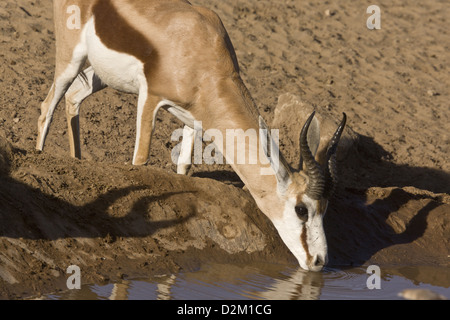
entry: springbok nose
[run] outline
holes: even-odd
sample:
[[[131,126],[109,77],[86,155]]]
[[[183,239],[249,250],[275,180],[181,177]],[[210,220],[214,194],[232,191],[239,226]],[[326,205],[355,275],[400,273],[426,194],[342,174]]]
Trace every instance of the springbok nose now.
[[[319,254],[315,256],[314,257],[311,262],[310,266],[310,270],[313,271],[321,271],[326,263],[326,259],[320,255]]]

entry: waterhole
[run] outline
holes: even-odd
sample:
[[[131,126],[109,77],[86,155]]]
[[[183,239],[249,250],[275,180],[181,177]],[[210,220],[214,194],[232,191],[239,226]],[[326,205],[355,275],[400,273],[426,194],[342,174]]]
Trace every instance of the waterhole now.
[[[261,264],[242,265],[234,264],[208,264],[195,271],[183,271],[176,274],[169,274],[156,276],[144,279],[123,280],[117,283],[83,285],[79,290],[70,290],[45,296],[45,299],[58,300],[105,300],[109,299],[128,300],[216,300],[257,300],[261,299],[282,300],[289,300],[366,299],[404,299],[398,294],[406,289],[427,289],[450,299],[450,269],[442,267],[416,266],[392,267],[380,267],[380,276],[377,284],[374,273],[368,273],[368,266],[349,268],[325,268],[322,272],[316,273],[303,271],[292,266]],[[378,288],[372,288],[376,283]]]

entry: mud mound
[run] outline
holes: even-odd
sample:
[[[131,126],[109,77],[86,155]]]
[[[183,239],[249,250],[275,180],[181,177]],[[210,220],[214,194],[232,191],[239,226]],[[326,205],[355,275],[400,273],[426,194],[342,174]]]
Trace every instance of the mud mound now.
[[[338,151],[339,184],[336,197],[331,201],[325,221],[325,225],[330,251],[331,263],[346,265],[359,265],[369,260],[381,264],[424,264],[431,263],[441,265],[449,265],[448,256],[450,245],[450,197],[447,193],[435,193],[431,191],[448,192],[450,177],[447,173],[431,169],[408,166],[399,166],[391,162],[387,152],[382,147],[353,131],[351,121],[344,131]],[[315,108],[296,95],[287,93],[280,96],[274,112],[272,127],[280,129],[280,143],[291,163],[296,164],[299,159],[299,137],[302,125]],[[330,138],[338,126],[340,118],[334,119],[329,111],[325,109],[315,114],[320,121],[321,143],[319,151],[325,149]],[[423,174],[414,174],[422,170]],[[370,168],[374,171],[371,175]]]
[[[65,268],[73,264],[79,265],[87,282],[118,278],[123,273],[132,276],[173,271],[181,267],[196,267],[204,258],[222,261],[254,259],[274,260],[283,257],[289,262],[291,257],[278,238],[270,222],[259,212],[250,196],[240,189],[210,179],[192,178],[181,176],[151,167],[110,166],[94,165],[89,162],[16,152],[14,156],[16,167],[9,176],[1,175],[0,197],[2,205],[0,212],[0,252],[0,279],[2,296],[18,293],[25,295],[55,288],[55,283],[64,287]]]
[[[131,167],[127,165],[107,165],[15,150],[4,139],[0,140],[9,151],[2,151],[14,164],[8,175],[2,174],[0,190],[1,211],[0,242],[0,284],[2,297],[26,296],[65,288],[66,268],[74,263],[82,268],[84,282],[112,281],[125,277],[135,277],[195,268],[205,261],[233,261],[240,262],[253,260],[292,263],[296,261],[282,243],[271,223],[257,208],[250,195],[241,189],[210,179],[180,176],[154,167]],[[345,266],[358,265],[371,261],[384,265],[401,264],[421,264],[448,265],[448,249],[450,236],[449,195],[426,192],[412,188],[372,188],[368,190],[349,189],[339,191],[333,202],[325,219],[331,265]]]
[[[52,10],[50,1],[37,0],[29,3],[5,0],[0,3],[0,175],[0,298],[22,297],[66,287],[66,268],[72,264],[81,266],[85,283],[152,274],[169,273],[180,268],[196,268],[202,261],[219,260],[246,262],[250,259],[291,263],[296,261],[282,243],[271,224],[259,211],[239,179],[228,165],[194,165],[188,178],[175,175],[170,153],[179,141],[170,141],[171,133],[182,124],[164,112],[158,116],[149,166],[136,168],[129,165],[134,145],[136,110],[136,97],[107,89],[87,99],[81,108],[82,161],[69,159],[65,114],[63,104],[56,110],[44,154],[33,154],[39,106],[49,90],[53,76],[55,52]],[[365,25],[367,5],[350,3],[331,4],[327,1],[216,1],[196,0],[195,3],[212,8],[221,16],[236,49],[242,75],[263,116],[272,127],[280,129],[281,150],[292,164],[298,163],[298,135],[306,114],[315,108],[323,123],[325,137],[327,128],[335,128],[343,112],[348,115],[348,128],[339,151],[340,185],[329,206],[325,221],[331,264],[345,267],[365,263],[449,266],[450,126],[449,91],[450,85],[448,19],[450,7],[443,1],[392,1],[382,7],[382,30],[369,31]]]
[[[300,132],[302,127],[306,120],[315,109],[313,106],[302,100],[300,96],[289,93],[285,93],[278,97],[278,102],[274,111],[274,118],[271,124],[271,127],[280,129],[280,145],[286,157],[291,163],[295,164],[299,162],[299,156],[300,152],[299,143]],[[342,114],[337,118],[333,119],[333,115],[325,110],[320,110],[320,112],[316,112],[315,117],[318,121],[319,125],[320,137],[321,138],[318,153],[325,152],[331,138],[342,119]],[[340,140],[337,153],[337,160],[342,162],[348,158],[349,153],[355,150],[359,137],[352,129],[351,124],[347,124]]]
[[[445,194],[434,194],[411,187],[397,188],[382,188],[374,187],[365,191],[352,189],[339,192],[324,221],[330,250],[330,260],[336,265],[359,265],[367,261],[381,265],[432,265],[449,266],[450,230],[450,197]]]
[[[415,168],[411,166],[399,166],[391,162],[387,152],[380,146],[353,131],[351,122],[346,128],[338,152],[339,186],[337,195],[331,202],[325,223],[332,261],[336,264],[361,264],[368,260],[383,264],[425,264],[429,262],[445,265],[449,263],[448,255],[450,246],[450,196],[446,193],[434,193],[425,189],[440,192],[448,192],[450,177],[447,173],[425,168]],[[299,148],[298,144],[301,127],[314,108],[298,96],[291,94],[284,94],[279,97],[273,120],[272,126],[280,129],[281,145],[288,151],[287,156],[293,164],[298,162]],[[316,115],[320,121],[321,143],[319,150],[327,147],[325,142],[329,140],[337,127],[340,119],[334,119],[326,109]]]

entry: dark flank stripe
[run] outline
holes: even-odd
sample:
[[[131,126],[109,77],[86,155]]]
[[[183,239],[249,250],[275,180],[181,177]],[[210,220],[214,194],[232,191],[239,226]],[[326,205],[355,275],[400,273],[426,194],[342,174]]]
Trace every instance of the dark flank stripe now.
[[[155,49],[146,37],[128,23],[119,13],[110,0],[98,0],[93,8],[93,14],[95,18],[95,28],[98,36],[106,47],[115,51],[125,53],[134,56],[145,64],[145,73],[147,74],[152,66],[157,63],[158,55]]]

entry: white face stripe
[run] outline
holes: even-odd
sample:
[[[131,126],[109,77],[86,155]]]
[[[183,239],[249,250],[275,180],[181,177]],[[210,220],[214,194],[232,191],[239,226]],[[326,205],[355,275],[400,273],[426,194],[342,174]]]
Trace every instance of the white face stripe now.
[[[306,194],[302,196],[302,201],[307,207],[309,212],[317,213],[318,208],[317,204],[317,200],[314,200],[307,195]]]
[[[297,216],[295,212],[295,206],[297,202],[295,197],[291,197],[286,200],[284,209],[282,217],[277,219],[271,220],[278,231],[281,238],[286,245],[298,260],[300,265],[304,269],[308,269],[306,262],[306,253],[302,248],[300,240],[303,224]]]
[[[327,243],[324,229],[323,228],[323,221],[324,215],[326,211],[327,203],[323,211],[319,212],[322,208],[320,208],[320,204],[318,200],[314,200],[305,194],[302,198],[302,202],[308,207],[309,214],[309,218],[307,224],[308,228],[308,232],[306,241],[307,241],[310,252],[313,259],[318,256],[326,263],[328,259],[328,254]]]
[[[313,265],[318,256],[325,263],[327,259],[327,247],[326,240],[323,228],[323,215],[317,212],[318,208],[318,201],[314,200],[304,194],[302,200],[303,204],[308,208],[308,220],[304,222],[298,218],[295,208],[298,203],[296,196],[286,199],[282,217],[271,220],[278,231],[283,241],[297,259],[300,265],[303,269],[316,271],[322,269]]]

